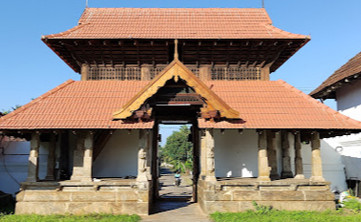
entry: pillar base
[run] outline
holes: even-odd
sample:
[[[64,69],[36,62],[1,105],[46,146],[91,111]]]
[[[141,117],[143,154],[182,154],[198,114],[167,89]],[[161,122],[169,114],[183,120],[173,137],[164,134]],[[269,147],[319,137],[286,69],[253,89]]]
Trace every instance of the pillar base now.
[[[138,177],[136,179],[137,182],[148,182],[148,179],[146,175],[138,175]]]
[[[281,177],[282,179],[289,178],[293,178],[294,177],[292,172],[288,171],[285,171],[281,173]]]
[[[215,176],[206,176],[205,179],[205,181],[217,181]]]
[[[270,179],[275,180],[281,179],[280,178],[279,174],[271,174],[270,177]]]
[[[311,176],[310,181],[316,181],[323,182],[326,180],[321,176]]]
[[[259,181],[271,181],[270,177],[266,176],[260,176],[256,179]]]
[[[295,176],[294,179],[305,179],[305,176],[303,174],[299,174]]]

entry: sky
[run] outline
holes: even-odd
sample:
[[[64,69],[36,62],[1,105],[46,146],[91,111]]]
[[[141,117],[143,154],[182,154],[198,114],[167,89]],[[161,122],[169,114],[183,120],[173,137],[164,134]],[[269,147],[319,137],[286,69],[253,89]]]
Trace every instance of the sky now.
[[[80,76],[71,69],[40,40],[41,35],[52,34],[64,31],[75,26],[85,7],[86,0],[16,0],[6,1],[2,0],[0,4],[2,11],[0,18],[0,112],[7,110],[16,105],[23,105],[69,79],[79,80]],[[352,0],[265,0],[265,7],[275,26],[287,31],[300,34],[311,35],[311,41],[275,72],[271,74],[271,80],[282,79],[306,93],[310,92],[320,84],[337,69],[351,58],[361,51],[361,0]],[[113,0],[89,0],[89,7],[168,7],[175,8],[184,7],[188,8],[215,7],[230,7],[234,8],[261,7],[263,0],[241,0],[237,1],[223,0],[185,0],[181,1],[167,0],[141,0],[135,1]],[[334,103],[328,103],[334,108]]]

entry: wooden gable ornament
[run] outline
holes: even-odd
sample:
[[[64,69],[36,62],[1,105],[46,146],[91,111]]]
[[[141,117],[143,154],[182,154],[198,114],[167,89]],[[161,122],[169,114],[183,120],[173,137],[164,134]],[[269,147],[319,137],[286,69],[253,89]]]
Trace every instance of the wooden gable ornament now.
[[[156,94],[159,89],[165,85],[167,81],[174,78],[175,83],[180,79],[184,80],[188,86],[193,88],[197,94],[204,98],[206,104],[201,110],[202,114],[205,113],[213,113],[217,111],[221,118],[235,119],[239,119],[239,113],[228,105],[199,79],[183,64],[176,58],[158,75],[138,93],[131,100],[126,103],[122,109],[118,111],[113,114],[113,119],[125,119],[132,116],[134,112],[138,110],[145,102],[149,98]]]

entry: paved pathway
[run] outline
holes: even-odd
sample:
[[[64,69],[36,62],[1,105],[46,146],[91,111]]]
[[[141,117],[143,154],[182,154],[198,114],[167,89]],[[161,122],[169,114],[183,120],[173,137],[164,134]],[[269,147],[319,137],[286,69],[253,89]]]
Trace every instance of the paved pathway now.
[[[210,222],[206,214],[204,214],[197,203],[182,202],[176,201],[161,201],[157,203],[157,204],[155,213],[151,215],[147,216],[143,216],[142,222],[174,222]]]
[[[161,185],[161,190],[160,188],[159,194],[161,198],[182,198],[189,197],[189,199],[192,195],[192,182],[190,178],[186,176],[181,176],[182,180],[180,186],[178,187],[177,188],[174,184],[175,180],[174,177],[174,173],[170,170],[166,168],[161,168],[161,176],[159,179],[159,181]]]
[[[192,191],[191,180],[188,178],[183,176],[181,185],[178,187],[174,186],[174,174],[168,169],[161,169],[161,176],[159,180],[162,185],[161,189],[159,193],[163,200],[157,202],[154,207],[154,211],[152,215],[142,217],[142,222],[189,222],[210,222],[207,215],[203,213],[199,205],[195,203],[185,201],[185,199],[189,199],[192,195]]]

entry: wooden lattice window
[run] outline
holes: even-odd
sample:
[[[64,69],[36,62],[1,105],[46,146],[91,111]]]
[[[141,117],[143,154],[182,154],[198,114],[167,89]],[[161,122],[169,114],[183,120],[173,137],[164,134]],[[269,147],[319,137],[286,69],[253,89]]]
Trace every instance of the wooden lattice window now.
[[[90,67],[89,71],[88,80],[140,80],[141,78],[141,68],[139,67]]]
[[[161,72],[163,71],[163,69],[167,66],[156,66],[158,67],[154,67],[150,68],[150,78],[152,79]],[[199,76],[199,68],[195,66],[187,66],[187,68],[191,70],[198,78]]]
[[[193,74],[195,74],[198,78],[199,76],[199,68],[196,66],[187,66],[187,68],[191,70]]]
[[[150,68],[150,79],[152,79],[162,71],[164,71],[162,70],[166,67],[164,66],[156,66],[158,67],[154,67]]]
[[[228,67],[224,66],[222,67],[215,67],[211,69],[211,76],[212,80],[259,80],[261,79],[261,75],[260,68],[256,67]]]

